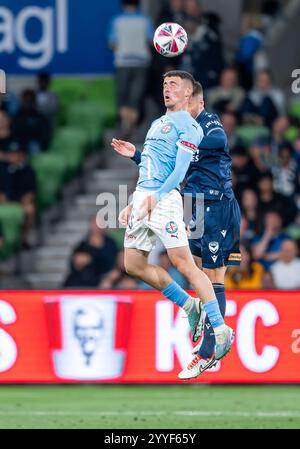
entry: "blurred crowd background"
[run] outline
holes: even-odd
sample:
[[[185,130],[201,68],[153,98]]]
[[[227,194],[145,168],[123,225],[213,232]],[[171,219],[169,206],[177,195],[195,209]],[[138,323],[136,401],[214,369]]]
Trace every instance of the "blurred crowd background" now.
[[[123,0],[119,15],[112,17],[105,37],[114,57],[115,75],[109,86],[105,84],[97,99],[90,89],[94,102],[79,103],[87,93],[79,92],[77,99],[72,96],[79,86],[71,83],[64,90],[46,73],[39,73],[34,82],[19,93],[10,88],[2,101],[0,113],[0,182],[1,288],[16,287],[129,289],[149,288],[125,274],[121,245],[124,230],[111,231],[97,227],[95,215],[85,215],[86,227],[78,223],[82,238],[70,242],[70,251],[63,250],[63,243],[56,242],[56,249],[60,244],[62,251],[44,247],[56,229],[62,226],[61,220],[66,219],[65,210],[66,201],[73,201],[73,208],[81,205],[80,196],[88,192],[90,170],[97,168],[103,182],[107,183],[104,170],[112,183],[117,184],[123,170],[128,171],[133,186],[136,178],[135,167],[131,161],[110,166],[111,151],[108,138],[115,136],[140,144],[151,121],[165,112],[162,97],[162,74],[174,68],[190,71],[204,88],[206,110],[219,114],[228,137],[232,160],[232,174],[234,190],[242,211],[241,234],[242,266],[228,269],[226,288],[254,289],[259,288],[300,289],[300,97],[291,91],[292,78],[285,83],[277,83],[266,49],[266,39],[285,13],[286,2],[271,0],[244,3],[242,18],[239,24],[239,40],[233,48],[226,41],[222,25],[222,16],[199,0],[168,0],[151,4],[132,0]],[[151,43],[155,27],[166,21],[180,23],[187,31],[190,40],[186,52],[178,58],[163,58],[155,52]],[[159,244],[151,257],[168,271],[184,287],[188,287],[185,280],[171,267],[165,251]],[[44,256],[48,259],[48,273],[43,274],[38,266],[33,274],[32,258],[37,266]],[[61,273],[61,278],[51,277],[55,270],[49,263],[50,258]],[[74,229],[74,213],[68,220],[69,232]],[[109,114],[110,102],[117,107]]]

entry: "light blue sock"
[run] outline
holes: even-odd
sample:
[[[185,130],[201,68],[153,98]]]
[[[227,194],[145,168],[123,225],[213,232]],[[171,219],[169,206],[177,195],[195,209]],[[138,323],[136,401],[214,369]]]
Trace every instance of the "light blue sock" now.
[[[224,321],[220,311],[219,304],[217,300],[218,299],[215,299],[204,304],[204,309],[207,315],[211,325],[214,328],[218,327],[224,324]]]
[[[173,282],[169,284],[166,288],[161,291],[163,295],[167,297],[169,299],[174,303],[181,307],[183,307],[189,296],[174,280]]]

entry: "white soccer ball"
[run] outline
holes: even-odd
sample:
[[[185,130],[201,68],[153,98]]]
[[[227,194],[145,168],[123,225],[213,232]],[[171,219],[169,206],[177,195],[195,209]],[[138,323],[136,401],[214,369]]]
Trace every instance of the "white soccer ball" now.
[[[154,46],[158,53],[166,57],[174,57],[179,55],[183,53],[187,47],[188,41],[187,33],[183,27],[176,23],[167,22],[160,25],[155,31],[153,40]]]

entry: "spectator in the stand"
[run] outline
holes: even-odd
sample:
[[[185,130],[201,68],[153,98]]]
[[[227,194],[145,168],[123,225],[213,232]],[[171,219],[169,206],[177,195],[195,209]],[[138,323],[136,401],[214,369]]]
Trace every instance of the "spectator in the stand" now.
[[[225,285],[225,289],[261,289],[262,287],[264,270],[261,264],[260,264],[254,260],[252,255],[251,248],[247,247],[243,244],[240,245],[241,258],[241,262],[240,266],[230,267],[226,274]]]
[[[254,88],[249,93],[242,104],[241,111],[244,121],[260,125],[264,125],[271,127],[274,120],[280,115],[285,114],[285,101],[283,92],[278,88],[273,86],[271,72],[265,69],[258,72],[256,76]]]
[[[138,8],[139,0],[122,0],[123,12],[112,20],[109,33],[109,44],[114,52],[115,59],[117,91],[117,101],[119,110],[120,124],[120,137],[127,139],[130,138],[138,122],[146,86],[151,58],[150,44],[153,38],[153,26],[150,18],[142,14]]]
[[[279,150],[280,146],[286,142],[285,134],[290,124],[288,116],[282,115],[275,119],[272,125],[272,131],[270,135],[264,136],[258,136],[253,144],[251,151],[251,155],[259,171],[271,170],[273,166],[277,163]]]
[[[283,225],[286,226],[293,222],[296,216],[297,212],[297,208],[294,199],[285,197],[279,193],[275,193],[273,186],[273,177],[271,173],[264,173],[260,178],[258,183],[260,206],[262,213],[267,213],[268,211],[275,210],[279,212],[282,216],[283,220]]]
[[[2,110],[0,110],[0,160],[3,159],[3,152],[5,152],[9,147],[13,139],[12,137],[11,128],[11,122],[10,118],[6,112]]]
[[[279,257],[282,247],[283,241],[289,238],[283,231],[282,226],[282,219],[277,211],[270,211],[265,214],[264,221],[264,230],[262,234],[255,237],[253,241],[253,247],[252,245],[254,259],[260,262],[266,271],[269,271],[273,263],[277,261]]]
[[[51,78],[50,74],[43,72],[38,75],[37,80],[37,85],[36,100],[37,110],[45,116],[48,120],[52,130],[53,130],[55,126],[56,118],[59,108],[59,102],[57,94],[50,90],[51,84]]]
[[[164,4],[162,9],[158,17],[157,24],[158,25],[159,25],[166,22],[172,22],[177,23],[181,25],[183,25],[184,16],[183,13],[183,8],[184,0],[169,0]]]
[[[247,90],[251,89],[253,84],[254,66],[255,56],[259,50],[263,47],[264,43],[264,37],[262,31],[262,26],[261,17],[255,14],[249,14],[244,17],[244,33],[240,40],[238,52],[236,56],[236,61],[238,65],[239,69],[241,85]]]
[[[271,268],[271,272],[274,284],[277,289],[300,289],[300,261],[298,249],[296,242],[292,240],[285,240],[282,244],[281,249],[278,260],[273,264]]]
[[[70,266],[70,272],[64,284],[65,287],[97,287],[102,280],[103,277],[113,269],[116,263],[118,251],[115,241],[111,237],[107,236],[104,226],[104,222],[97,216],[97,220],[94,216],[90,221],[90,228],[87,236],[75,249],[71,257]]]
[[[262,217],[258,198],[257,193],[252,189],[247,188],[243,192],[241,198],[241,209],[243,216],[247,221],[247,226],[244,232],[243,239],[251,242],[256,235],[260,234],[261,230],[261,221]]]
[[[297,176],[299,171],[299,167],[293,155],[293,146],[287,142],[281,145],[279,151],[277,163],[273,165],[272,171],[273,177],[274,182],[273,183],[275,192],[279,193],[287,197],[290,197],[294,195],[296,191],[297,181]]]
[[[200,82],[205,90],[218,85],[220,75],[224,65],[223,51],[221,37],[216,24],[217,20],[216,15],[214,21],[215,25],[212,27],[212,20],[203,21],[200,3],[196,0],[184,0],[184,7],[183,11],[185,15],[184,26],[189,36],[189,44],[182,57],[180,68],[193,74],[196,80]]]
[[[25,218],[23,234],[23,241],[24,247],[29,247],[27,240],[28,236],[28,232],[32,227],[34,225],[36,212],[36,191],[37,191],[35,174],[28,161],[27,156],[22,147],[16,142],[12,142],[6,152],[6,161],[0,163],[0,203],[12,202],[16,202],[20,203],[24,210],[25,214]]]
[[[89,248],[91,255],[92,253],[94,264],[95,262],[96,271],[100,277],[109,272],[115,265],[117,257],[118,251],[117,246],[113,238],[107,235],[105,225],[103,221],[98,217],[96,218],[94,217],[90,219],[90,227],[89,232],[86,238],[82,242]]]
[[[237,71],[235,67],[226,67],[222,72],[221,76],[220,85],[211,89],[208,94],[208,108],[219,114],[220,114],[226,111],[230,111],[236,113],[238,112],[242,103],[244,99],[245,93],[243,89],[239,86],[238,79],[238,75]]]
[[[97,272],[90,246],[88,244],[81,242],[75,249],[71,257],[69,272],[65,281],[63,285],[64,288],[94,288],[98,286],[99,280],[99,273]]]
[[[237,135],[236,131],[237,123],[237,119],[236,114],[228,111],[224,112],[221,116],[221,121],[223,125],[228,141],[229,148],[231,149],[237,146],[242,146],[243,144],[243,140]]]
[[[245,147],[241,146],[237,146],[232,149],[231,153],[232,161],[232,170],[235,175],[236,179],[235,192],[238,198],[246,188],[254,188],[256,183],[258,179],[258,175],[254,165]]]
[[[117,262],[115,267],[111,271],[104,275],[98,287],[100,289],[122,289],[126,290],[131,289],[137,289],[137,281],[126,273],[124,262],[124,251],[120,251],[117,258]]]
[[[22,101],[20,109],[14,117],[12,123],[12,131],[15,138],[30,155],[36,154],[47,149],[51,136],[51,131],[49,123],[46,117],[37,110],[36,103],[36,95],[34,91],[35,90],[27,89],[22,93]]]

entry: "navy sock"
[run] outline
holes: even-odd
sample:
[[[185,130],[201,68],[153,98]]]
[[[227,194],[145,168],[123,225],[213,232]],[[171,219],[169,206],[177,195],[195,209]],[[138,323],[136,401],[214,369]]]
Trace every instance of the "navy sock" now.
[[[213,328],[209,321],[208,316],[206,316],[205,324],[204,337],[198,354],[205,358],[210,358],[214,352],[215,342],[215,337],[213,333]],[[222,316],[224,319],[226,308],[226,302],[225,289],[223,284],[213,284],[213,286]]]

